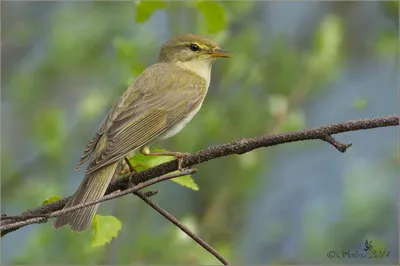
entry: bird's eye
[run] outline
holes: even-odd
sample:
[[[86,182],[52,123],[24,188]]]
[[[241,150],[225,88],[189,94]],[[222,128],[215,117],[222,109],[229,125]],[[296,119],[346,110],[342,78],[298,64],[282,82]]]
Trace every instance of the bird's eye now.
[[[190,44],[190,49],[195,52],[196,51],[200,50],[199,49],[199,46],[196,44]]]

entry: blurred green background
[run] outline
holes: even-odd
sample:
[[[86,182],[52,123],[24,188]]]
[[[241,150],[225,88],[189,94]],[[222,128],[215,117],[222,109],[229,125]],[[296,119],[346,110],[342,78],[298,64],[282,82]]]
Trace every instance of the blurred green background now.
[[[172,36],[188,32],[196,32],[212,37],[225,49],[235,54],[233,58],[219,61],[214,65],[210,90],[202,109],[193,121],[177,136],[156,147],[177,151],[192,152],[239,138],[300,129],[353,119],[393,114],[398,112],[398,2],[205,2],[190,1],[184,2],[141,1],[137,2],[2,2],[1,17],[2,78],[1,121],[1,201],[2,213],[15,214],[40,205],[49,196],[66,196],[73,193],[82,179],[85,170],[74,170],[85,147],[97,129],[106,112],[141,71],[157,59],[159,47]],[[170,181],[155,185],[161,191],[153,199],[201,236],[231,262],[238,264],[298,264],[302,263],[369,264],[396,264],[398,256],[398,128],[383,128],[340,134],[336,139],[354,144],[344,155],[322,141],[293,143],[211,161],[195,167],[200,170],[194,177],[201,190],[193,191]],[[2,238],[2,263],[14,264],[218,264],[217,260],[137,198],[127,196],[101,205],[99,215],[114,215],[122,222],[122,231],[108,245],[92,247],[93,232],[74,234],[67,228],[55,231],[50,223],[25,227]],[[329,259],[326,252],[346,250],[362,252],[367,238],[377,250],[390,250],[389,259]]]

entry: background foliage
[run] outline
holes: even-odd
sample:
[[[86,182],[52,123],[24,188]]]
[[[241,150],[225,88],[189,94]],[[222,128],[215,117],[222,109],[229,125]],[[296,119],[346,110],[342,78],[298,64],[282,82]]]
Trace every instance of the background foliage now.
[[[1,185],[2,191],[2,212],[14,214],[39,205],[49,197],[71,195],[81,180],[85,170],[74,171],[75,165],[108,109],[142,70],[156,61],[159,46],[172,36],[186,32],[198,32],[212,37],[225,49],[236,54],[232,59],[218,62],[214,67],[211,88],[200,113],[179,135],[155,147],[190,152],[239,138],[299,129],[357,118],[392,114],[398,111],[398,2],[279,2],[138,1],[134,2],[3,2],[1,13],[2,81]],[[201,165],[194,178],[199,187],[198,192],[169,181],[157,185],[161,192],[154,199],[236,264],[305,263],[360,263],[377,264],[375,259],[354,259],[330,260],[326,255],[329,250],[362,251],[367,238],[377,248],[390,250],[392,256],[378,263],[396,263],[398,256],[398,230],[397,179],[399,159],[396,128],[342,134],[338,139],[355,144],[343,155],[328,145],[317,141],[291,144],[216,160]],[[66,227],[56,232],[50,224],[30,226],[8,235],[2,240],[2,261],[11,264],[217,264],[216,260],[137,198],[125,197],[101,205],[95,229],[85,234],[72,234]],[[97,226],[102,223],[120,233],[108,244],[110,232]]]

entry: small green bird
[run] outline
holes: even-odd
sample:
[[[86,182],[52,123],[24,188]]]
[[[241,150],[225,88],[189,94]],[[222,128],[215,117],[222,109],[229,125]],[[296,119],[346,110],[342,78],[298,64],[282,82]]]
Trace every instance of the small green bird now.
[[[212,64],[215,59],[230,57],[229,53],[222,51],[214,41],[201,35],[189,33],[175,37],[168,41],[162,46],[157,63],[147,68],[129,87],[109,112],[102,123],[98,131],[88,145],[77,167],[78,170],[86,161],[91,159],[84,178],[78,189],[64,208],[70,207],[97,199],[104,195],[118,165],[128,154],[139,149],[145,155],[171,155],[180,158],[183,154],[176,152],[150,153],[148,146],[173,136],[183,129],[186,125],[200,109],[206,95],[210,82]],[[89,229],[93,218],[98,208],[98,203],[57,217],[53,225],[56,229],[68,224],[73,231],[85,231]]]

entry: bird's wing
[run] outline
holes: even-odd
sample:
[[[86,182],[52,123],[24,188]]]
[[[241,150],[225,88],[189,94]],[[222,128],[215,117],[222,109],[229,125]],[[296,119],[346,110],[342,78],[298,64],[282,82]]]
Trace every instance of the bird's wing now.
[[[125,107],[129,104],[128,99],[128,95],[131,100],[136,100],[140,96],[139,93],[131,92],[129,94],[129,88],[121,97],[119,101],[111,108],[106,116],[97,132],[85,149],[83,154],[76,168],[78,171],[81,167],[88,159],[92,157],[98,144],[102,138],[101,138],[110,126],[118,114],[123,111]]]
[[[93,153],[93,157],[86,172],[90,173],[108,164],[116,161],[124,157],[132,151],[149,143],[156,138],[178,123],[201,104],[205,95],[206,83],[204,79],[179,67],[170,68],[166,71],[161,65],[153,65],[153,71],[146,70],[123,95],[120,100],[110,111],[102,126],[105,132],[95,149]]]
[[[84,163],[90,158],[94,150],[102,135],[103,134],[99,132],[95,134],[95,135],[85,149],[80,161],[76,167],[77,170],[81,168]]]

